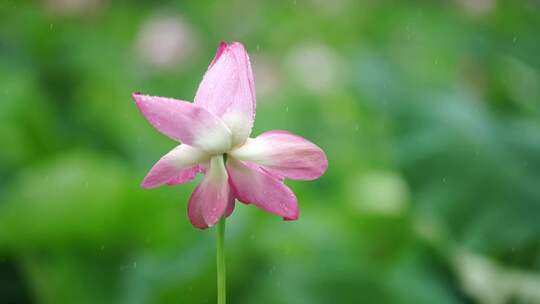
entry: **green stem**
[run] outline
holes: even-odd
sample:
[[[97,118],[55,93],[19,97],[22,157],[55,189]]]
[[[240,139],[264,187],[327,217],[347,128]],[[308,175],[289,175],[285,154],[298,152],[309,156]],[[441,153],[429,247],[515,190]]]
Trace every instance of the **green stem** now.
[[[217,226],[216,254],[217,268],[217,292],[218,304],[226,304],[226,278],[225,255],[224,249],[225,221],[225,217],[222,217]]]

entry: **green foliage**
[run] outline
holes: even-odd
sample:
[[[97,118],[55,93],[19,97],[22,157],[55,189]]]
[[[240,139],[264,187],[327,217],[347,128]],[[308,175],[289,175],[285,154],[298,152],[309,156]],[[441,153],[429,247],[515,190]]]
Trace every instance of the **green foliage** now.
[[[286,129],[314,141],[328,153],[329,170],[319,181],[288,183],[300,199],[301,219],[289,223],[240,203],[227,223],[228,293],[230,303],[540,303],[540,55],[540,8],[535,1],[458,0],[454,1],[287,1],[177,2],[84,0],[80,1],[5,1],[0,4],[0,185],[0,298],[2,303],[211,303],[215,301],[214,229],[200,231],[190,227],[185,205],[198,180],[182,186],[143,190],[138,185],[153,162],[176,145],[147,124],[129,97],[133,91],[191,100],[219,40],[241,40],[251,53],[258,93],[258,109],[254,135],[273,129]]]

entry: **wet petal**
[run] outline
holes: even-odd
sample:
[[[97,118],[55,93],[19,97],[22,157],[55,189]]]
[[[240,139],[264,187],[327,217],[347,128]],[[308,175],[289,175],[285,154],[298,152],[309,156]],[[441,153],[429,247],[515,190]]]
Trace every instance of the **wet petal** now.
[[[224,214],[227,218],[228,217],[231,215],[235,208],[236,200],[234,196],[233,190],[231,189],[230,188],[230,193],[231,197],[230,198]],[[229,185],[230,187],[230,182]]]
[[[158,130],[162,133],[179,142],[202,149],[212,154],[221,153],[228,150],[231,145],[231,135],[230,131],[221,119],[202,107],[191,103],[170,98],[149,96],[134,93],[133,97],[138,107],[147,120]]]
[[[257,165],[244,162],[237,160],[230,156],[227,161],[227,170],[229,174],[232,187],[238,200],[247,203],[253,204],[262,209],[280,216],[287,220],[296,220],[298,217],[298,211],[297,200],[293,192],[281,181],[276,178]]]
[[[209,155],[201,150],[185,145],[179,145],[165,155],[159,160],[156,163],[150,170],[142,182],[141,186],[145,188],[153,188],[165,183],[168,183],[177,179],[183,174],[182,178],[182,182],[188,181],[194,177],[189,178],[189,168],[197,164],[210,159]],[[176,183],[180,183],[178,179]]]
[[[217,223],[222,216],[228,211],[232,212],[231,207],[234,208],[234,197],[229,185],[227,172],[224,167],[223,156],[213,156],[205,176],[202,181],[193,192],[188,205],[188,216],[192,224],[197,228],[203,229],[212,226]]]
[[[253,76],[248,54],[241,43],[235,42],[228,45],[222,41],[219,47],[214,58],[198,88],[194,103],[204,107],[214,114],[220,117],[230,129],[233,137],[232,141],[234,146],[243,143],[249,136],[254,122],[256,102]]]
[[[245,144],[230,152],[230,155],[238,159],[255,163],[261,165],[270,172],[278,176],[299,180],[312,180],[321,176],[327,170],[328,162],[325,154],[319,147],[307,140],[294,134],[284,131],[268,131],[253,139],[249,139]]]
[[[190,181],[193,180],[198,173],[202,172],[201,168],[199,165],[195,165],[195,166],[180,170],[180,172],[166,183],[166,184],[171,186],[174,185],[182,184]]]

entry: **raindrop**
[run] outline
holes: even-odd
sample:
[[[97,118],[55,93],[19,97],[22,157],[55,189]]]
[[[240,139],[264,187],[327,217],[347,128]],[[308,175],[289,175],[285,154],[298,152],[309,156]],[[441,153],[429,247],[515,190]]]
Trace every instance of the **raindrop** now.
[[[355,125],[355,131],[359,131],[359,125],[357,122]]]
[[[50,26],[50,30],[53,30],[53,24],[51,22]]]
[[[133,268],[137,268],[137,262],[133,262]]]
[[[517,41],[517,37],[514,36],[513,39],[513,43],[516,43]]]
[[[285,112],[289,112],[289,107],[287,106],[285,110],[287,111]]]
[[[442,182],[445,183],[446,183],[446,177],[443,177]]]

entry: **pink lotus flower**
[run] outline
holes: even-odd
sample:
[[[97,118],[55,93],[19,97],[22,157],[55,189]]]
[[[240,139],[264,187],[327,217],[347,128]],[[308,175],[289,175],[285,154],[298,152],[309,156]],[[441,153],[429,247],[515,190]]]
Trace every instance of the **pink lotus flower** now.
[[[138,107],[147,120],[159,131],[181,144],[162,157],[151,169],[142,182],[142,188],[152,188],[165,184],[172,185],[184,183],[191,180],[201,171],[206,174],[191,196],[188,206],[188,216],[195,227],[203,229],[214,225],[224,216],[230,216],[235,206],[235,199],[247,204],[251,204],[282,217],[286,220],[296,220],[299,214],[297,200],[294,194],[283,182],[284,178],[300,180],[312,180],[321,176],[327,168],[327,160],[324,152],[316,145],[301,137],[285,131],[268,131],[254,138],[249,138],[254,121],[256,103],[253,77],[248,55],[241,43],[235,42],[229,44],[222,42],[198,89],[193,103],[170,98],[149,96],[134,92],[133,97]]]

